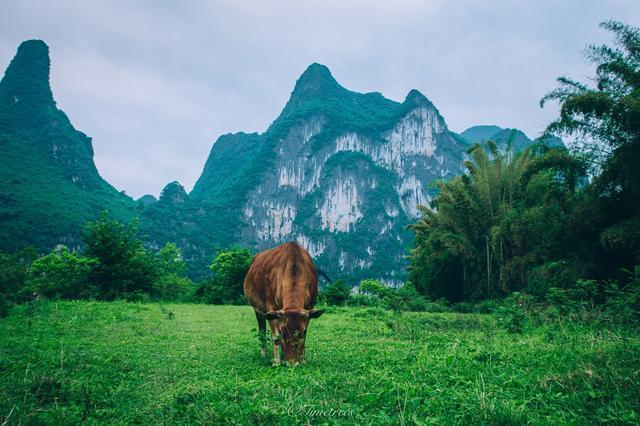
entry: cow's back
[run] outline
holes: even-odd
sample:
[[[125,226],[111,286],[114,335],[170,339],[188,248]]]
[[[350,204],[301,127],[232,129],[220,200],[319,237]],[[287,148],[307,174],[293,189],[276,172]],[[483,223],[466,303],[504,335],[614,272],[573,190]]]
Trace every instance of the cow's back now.
[[[264,312],[283,309],[312,309],[315,304],[318,292],[317,275],[315,267],[311,258],[307,252],[294,241],[260,253],[255,257],[244,280],[244,291],[248,300],[255,309]]]

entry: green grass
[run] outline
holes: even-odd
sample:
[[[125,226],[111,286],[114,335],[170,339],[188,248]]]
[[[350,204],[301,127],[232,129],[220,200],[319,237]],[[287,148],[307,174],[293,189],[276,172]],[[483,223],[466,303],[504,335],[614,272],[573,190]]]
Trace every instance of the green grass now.
[[[400,317],[380,309],[332,308],[310,326],[307,344],[307,364],[299,368],[271,367],[269,359],[260,358],[254,315],[249,307],[188,305],[76,302],[40,302],[16,307],[8,318],[0,319],[0,424],[8,417],[8,424],[77,424],[85,417],[85,424],[235,423],[240,424],[348,423],[369,424],[514,424],[619,422],[632,423],[640,421],[640,341],[636,330],[610,331],[572,323],[554,322],[527,325],[522,334],[513,334],[493,315],[465,314],[405,314]]]

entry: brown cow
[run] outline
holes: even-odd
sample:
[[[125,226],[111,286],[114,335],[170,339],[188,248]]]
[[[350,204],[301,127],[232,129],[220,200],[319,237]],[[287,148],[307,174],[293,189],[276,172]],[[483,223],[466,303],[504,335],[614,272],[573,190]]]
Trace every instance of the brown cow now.
[[[260,253],[254,259],[244,280],[244,294],[254,308],[258,324],[262,355],[266,357],[266,321],[268,319],[273,338],[274,365],[280,365],[280,345],[286,363],[296,365],[304,360],[305,337],[310,319],[319,317],[325,311],[313,309],[318,293],[318,281],[316,269],[308,252],[295,242],[290,242]]]

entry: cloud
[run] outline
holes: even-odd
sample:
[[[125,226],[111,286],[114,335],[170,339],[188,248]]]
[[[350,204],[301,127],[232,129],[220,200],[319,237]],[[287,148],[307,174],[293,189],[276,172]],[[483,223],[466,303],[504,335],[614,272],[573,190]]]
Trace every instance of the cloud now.
[[[158,194],[166,183],[178,179],[189,190],[199,175],[213,142],[223,133],[242,131],[264,131],[282,109],[299,74],[312,62],[326,63],[343,86],[356,91],[379,91],[389,98],[401,101],[409,90],[417,87],[435,103],[453,130],[460,131],[474,124],[494,123],[506,127],[518,127],[534,137],[557,114],[553,106],[541,110],[538,106],[539,97],[555,86],[555,77],[566,74],[581,78],[593,74],[580,53],[586,44],[608,42],[609,36],[597,27],[598,22],[615,17],[637,26],[640,22],[640,6],[633,0],[590,1],[580,0],[550,1],[401,1],[230,1],[66,1],[4,0],[0,17],[0,64],[7,64],[23,39],[40,38],[50,44],[52,59],[52,86],[59,105],[78,129],[93,137],[97,167],[111,184],[137,197],[145,193]]]

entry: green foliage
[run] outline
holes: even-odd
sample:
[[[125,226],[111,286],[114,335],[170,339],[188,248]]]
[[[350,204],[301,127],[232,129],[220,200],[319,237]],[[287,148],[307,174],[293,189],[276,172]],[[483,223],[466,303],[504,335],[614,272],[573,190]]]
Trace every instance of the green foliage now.
[[[440,192],[428,208],[422,210],[423,218],[411,227],[416,235],[416,243],[411,255],[410,278],[421,293],[454,301],[499,297],[514,291],[526,290],[540,297],[548,295],[553,305],[562,310],[593,312],[602,309],[594,306],[613,300],[633,300],[633,296],[605,296],[602,283],[613,280],[612,293],[634,281],[620,272],[637,264],[640,257],[640,155],[640,46],[640,30],[617,22],[609,21],[601,25],[615,35],[614,46],[590,46],[587,57],[597,66],[594,88],[564,77],[559,79],[560,87],[546,95],[541,103],[554,99],[560,103],[560,117],[548,127],[546,137],[559,133],[578,137],[573,155],[562,149],[537,146],[516,155],[501,152],[494,142],[488,141],[469,149],[468,175],[440,184]],[[469,130],[466,135],[484,141],[489,137],[504,146],[497,128],[483,127]],[[584,295],[588,283],[596,283],[594,299],[589,301]],[[589,163],[592,180],[588,182],[585,175]],[[598,280],[579,280],[589,276]]]
[[[329,305],[336,306],[340,306],[346,304],[349,300],[351,293],[351,289],[343,280],[339,279],[325,285],[320,294],[320,300]]]
[[[603,308],[609,320],[615,323],[630,324],[640,326],[640,265],[636,265],[633,272],[627,271],[630,278],[626,284],[622,286],[617,282],[614,281],[606,283],[604,291],[605,302]]]
[[[360,282],[357,294],[351,297],[349,304],[353,306],[373,306],[382,307],[398,314],[405,311],[418,312],[445,312],[449,311],[446,301],[439,300],[435,301],[430,300],[419,293],[413,284],[409,282],[397,288],[390,287],[377,280],[371,279],[365,279]]]
[[[175,243],[167,243],[158,253],[159,268],[162,275],[173,275],[177,276],[184,273],[186,265],[181,252]]]
[[[495,310],[499,321],[505,325],[508,331],[512,333],[521,333],[526,319],[532,308],[533,300],[532,296],[518,292],[512,292],[506,299],[504,304]]]
[[[198,288],[196,292],[196,297],[205,303],[220,304],[239,304],[244,303],[244,293],[243,288],[244,278],[255,255],[248,249],[236,246],[231,248],[219,251],[212,262],[210,268],[213,273],[213,277]]]
[[[153,290],[153,284],[159,275],[154,256],[146,250],[136,236],[137,231],[135,221],[127,225],[110,218],[108,213],[104,212],[100,219],[87,224],[83,236],[83,240],[86,246],[85,255],[97,261],[90,274],[90,280],[97,287],[98,298],[106,300],[113,300],[117,298],[136,298],[143,294],[151,294]]]
[[[551,309],[556,309],[559,315],[577,320],[594,322],[606,325],[617,324],[640,326],[640,267],[636,266],[633,272],[626,271],[629,276],[626,284],[622,285],[616,281],[579,280],[574,288],[565,289],[550,288],[547,299]]]
[[[29,277],[26,291],[54,299],[85,299],[97,297],[98,293],[90,279],[92,268],[98,263],[95,259],[84,257],[76,252],[69,252],[65,246],[56,249],[49,254],[35,260],[29,269]]]
[[[361,294],[377,297],[381,299],[390,291],[390,288],[383,283],[377,280],[373,279],[365,279],[360,282],[358,289]]]
[[[24,288],[26,284],[28,276],[28,269],[31,263],[37,256],[37,251],[33,248],[26,248],[13,254],[0,253],[0,317],[6,315],[14,304],[18,302],[23,302],[27,300],[29,295],[24,295]]]
[[[153,292],[160,300],[167,301],[185,301],[191,298],[194,287],[193,282],[189,279],[183,276],[186,268],[186,264],[183,258],[181,251],[175,243],[168,243],[158,252],[157,261],[157,266],[159,275],[154,284]]]
[[[73,252],[62,246],[43,256],[37,257],[35,250],[24,250],[12,255],[0,254],[0,300],[1,312],[6,313],[12,303],[29,301],[36,297],[45,297],[51,299],[102,299],[111,300],[116,298],[135,299],[156,299],[168,301],[183,301],[191,299],[194,287],[192,281],[183,276],[185,264],[180,251],[175,244],[169,243],[162,248],[157,255],[146,250],[136,238],[135,224],[126,225],[110,219],[106,212],[100,220],[87,224],[85,235],[87,246],[84,254]]]
[[[0,324],[0,414],[12,424],[319,424],[581,424],[586,423],[635,424],[640,417],[640,383],[637,378],[640,341],[637,328],[575,323],[563,318],[537,325],[525,322],[520,333],[508,333],[497,315],[409,313],[396,316],[378,308],[336,308],[311,323],[307,338],[307,364],[294,368],[274,368],[260,354],[255,332],[255,317],[250,307],[173,304],[164,305],[114,302],[37,302],[16,307]],[[344,410],[344,415],[313,414],[308,410]]]
[[[435,298],[444,297],[451,301],[460,301],[465,299],[494,297],[525,288],[528,276],[535,267],[552,259],[561,258],[571,252],[568,242],[574,236],[567,220],[574,208],[578,181],[585,171],[582,163],[560,148],[533,147],[517,154],[499,151],[494,143],[489,142],[485,145],[474,145],[469,151],[471,158],[466,164],[469,174],[439,184],[440,191],[428,208],[421,208],[423,217],[411,227],[416,236],[416,243],[411,255],[410,278],[420,292]]]
[[[596,66],[596,74],[592,80],[596,85],[590,86],[566,77],[558,78],[559,87],[546,95],[541,102],[558,101],[560,105],[560,117],[548,127],[547,131],[577,136],[576,150],[592,164],[593,180],[587,188],[582,215],[579,220],[585,234],[594,236],[584,239],[585,253],[588,257],[588,262],[598,267],[598,275],[602,278],[610,277],[623,278],[618,272],[623,268],[629,269],[640,260],[640,166],[640,63],[640,29],[613,20],[600,25],[614,35],[614,45],[590,46],[587,50],[587,59]]]
[[[118,219],[131,219],[136,205],[129,197],[120,193],[101,178],[93,162],[93,151],[90,138],[73,128],[67,116],[57,108],[49,86],[49,66],[48,47],[41,40],[30,40],[22,44],[0,83],[0,248],[5,251],[15,251],[32,244],[42,251],[48,251],[60,243],[76,248],[80,243],[79,235],[85,222],[96,218],[102,210],[107,209]]]
[[[548,292],[550,288],[558,288],[565,289],[573,287],[580,278],[586,276],[585,271],[579,267],[580,265],[575,262],[562,261],[551,261],[533,268],[528,275],[526,289],[527,293],[540,297],[544,297]]]
[[[168,274],[164,275],[160,275],[154,283],[152,294],[158,299],[162,301],[170,301],[174,302],[183,301],[192,301],[195,289],[195,285],[189,278],[173,274]]]

